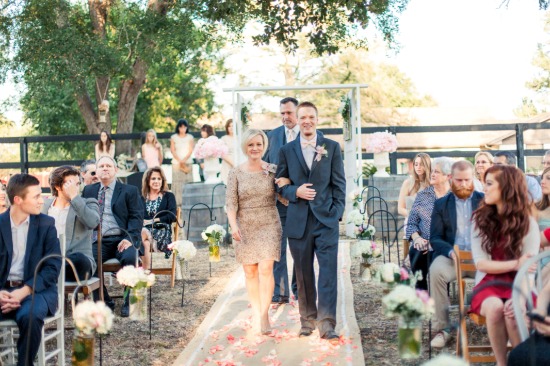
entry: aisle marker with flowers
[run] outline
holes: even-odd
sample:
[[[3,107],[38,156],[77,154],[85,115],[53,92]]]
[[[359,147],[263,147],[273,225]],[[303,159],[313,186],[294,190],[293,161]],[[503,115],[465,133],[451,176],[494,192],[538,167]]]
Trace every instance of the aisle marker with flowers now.
[[[79,366],[94,365],[94,345],[95,341],[94,334],[107,334],[112,327],[114,316],[110,308],[105,305],[102,301],[95,302],[88,300],[84,300],[74,307],[73,314],[73,318],[75,326],[75,334],[73,340],[72,365]]]
[[[135,320],[142,321],[147,319],[147,288],[151,287],[155,282],[155,275],[148,270],[145,270],[141,267],[135,267],[130,265],[124,267],[116,273],[117,280],[120,284],[126,286],[124,296],[130,296],[129,300],[130,304],[130,319]]]
[[[201,233],[201,237],[209,244],[209,258],[210,262],[220,262],[220,246],[226,234],[226,230],[222,226],[217,224],[214,224],[209,226]]]

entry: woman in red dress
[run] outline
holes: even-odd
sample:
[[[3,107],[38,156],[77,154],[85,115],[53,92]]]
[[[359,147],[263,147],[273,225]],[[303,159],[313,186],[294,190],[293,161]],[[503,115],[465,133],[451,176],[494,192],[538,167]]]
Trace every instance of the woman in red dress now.
[[[485,171],[485,198],[479,209],[474,212],[473,217],[474,229],[472,233],[472,253],[477,270],[476,275],[476,283],[470,311],[486,317],[489,340],[497,361],[497,366],[506,366],[507,340],[514,346],[521,343],[511,303],[512,284],[516,273],[526,259],[538,253],[541,238],[536,220],[531,216],[527,186],[524,174],[517,168],[512,166],[496,165]]]

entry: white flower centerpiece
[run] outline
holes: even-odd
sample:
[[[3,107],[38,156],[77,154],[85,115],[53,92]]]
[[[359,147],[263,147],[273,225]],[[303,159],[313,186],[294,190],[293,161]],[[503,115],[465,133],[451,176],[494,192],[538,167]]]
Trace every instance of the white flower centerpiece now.
[[[124,296],[129,296],[130,306],[130,319],[133,320],[143,321],[147,319],[147,288],[151,287],[155,282],[155,275],[146,270],[141,267],[126,266],[117,272],[117,281],[122,285],[126,286]]]
[[[365,220],[365,216],[357,209],[350,211],[347,217],[348,223],[355,225],[354,232],[355,237],[358,239],[353,248],[353,256],[361,259],[360,272],[361,278],[365,281],[369,281],[372,277],[372,269],[373,259],[381,257],[382,253],[381,250],[373,239],[376,232],[376,230],[374,226],[368,224]]]

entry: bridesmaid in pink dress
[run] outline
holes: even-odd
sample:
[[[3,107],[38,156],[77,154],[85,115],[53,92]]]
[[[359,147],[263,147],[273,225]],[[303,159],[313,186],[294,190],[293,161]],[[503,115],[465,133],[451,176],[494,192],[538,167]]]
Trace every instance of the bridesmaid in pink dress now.
[[[161,165],[163,160],[162,145],[158,142],[156,133],[154,129],[149,129],[146,134],[145,143],[141,146],[142,157],[145,161],[147,165],[147,168],[151,168],[156,167]]]

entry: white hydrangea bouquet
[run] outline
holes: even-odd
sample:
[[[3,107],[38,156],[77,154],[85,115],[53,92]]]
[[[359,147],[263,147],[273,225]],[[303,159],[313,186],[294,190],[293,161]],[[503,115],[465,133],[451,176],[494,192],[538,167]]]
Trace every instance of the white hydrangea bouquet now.
[[[368,240],[359,240],[354,246],[354,257],[361,258],[365,262],[370,263],[372,259],[381,257],[382,253],[381,250],[374,241]]]
[[[178,240],[168,245],[169,249],[174,251],[179,261],[180,272],[183,280],[189,277],[189,272],[188,261],[192,258],[196,256],[197,250],[192,242],[187,240]]]
[[[196,256],[197,251],[194,245],[191,241],[185,240],[178,240],[168,245],[168,249],[173,250],[177,256],[180,260],[189,260]]]
[[[398,348],[401,359],[412,359],[420,357],[421,349],[422,320],[430,318],[434,312],[434,301],[430,297],[427,291],[423,290],[417,290],[408,285],[399,284],[388,294],[382,298],[382,302],[385,315],[391,318],[399,318],[398,341]]]
[[[201,233],[201,237],[209,244],[209,258],[210,262],[220,262],[220,245],[224,238],[226,234],[226,230],[222,226],[217,224],[214,224],[209,226]]]
[[[407,285],[399,284],[387,295],[382,298],[382,302],[385,315],[391,318],[397,317],[401,317],[407,320],[425,319],[429,319],[434,312],[434,302],[425,290],[417,290]]]
[[[359,203],[361,200],[361,191],[357,188],[356,188],[351,192],[349,193],[348,197],[350,201],[351,201],[354,208],[357,209],[359,208]]]
[[[74,309],[73,316],[75,327],[79,332],[89,335],[96,333],[101,334],[107,334],[112,327],[114,316],[110,308],[106,306],[104,302],[100,301],[98,302],[94,302],[90,300],[86,300],[78,303]]]
[[[75,328],[75,335],[72,341],[72,356],[73,364],[93,364],[94,358],[94,333],[103,334],[107,334],[112,327],[114,316],[110,308],[105,305],[103,301],[95,302],[88,300],[80,302],[75,307],[73,299],[73,317]]]
[[[126,286],[124,296],[129,296],[130,309],[130,319],[133,320],[143,321],[147,319],[147,288],[151,287],[155,282],[155,275],[141,267],[135,267],[130,265],[124,267],[116,273],[117,281],[122,285]]]
[[[118,271],[116,276],[119,283],[124,286],[135,289],[146,288],[151,287],[155,282],[155,275],[146,270],[142,267],[137,267],[129,265],[124,267]]]
[[[351,223],[355,225],[354,233],[357,239],[364,240],[373,238],[376,231],[375,227],[368,224],[365,220],[365,216],[357,209],[353,209],[355,210],[350,211],[347,217],[347,223]]]
[[[414,275],[407,269],[403,267],[399,267],[396,263],[387,262],[378,268],[375,274],[376,281],[385,285],[388,290],[399,284],[408,286],[412,288],[415,288],[417,281],[421,280],[422,276],[421,271],[417,271]]]

